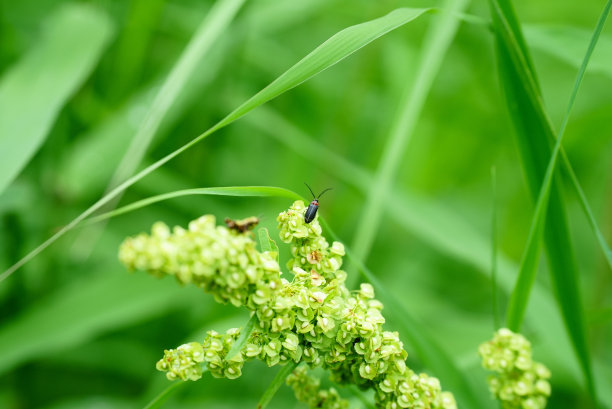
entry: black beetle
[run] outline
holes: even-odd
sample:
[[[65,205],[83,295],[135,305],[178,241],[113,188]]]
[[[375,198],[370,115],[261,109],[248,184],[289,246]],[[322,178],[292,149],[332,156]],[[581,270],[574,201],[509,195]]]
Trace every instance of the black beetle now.
[[[311,188],[304,182],[310,191],[313,197],[312,201],[309,205],[305,213],[304,219],[307,224],[313,221],[317,213],[319,204],[318,199],[326,192],[333,188],[328,188],[324,190],[317,196],[315,196]]]

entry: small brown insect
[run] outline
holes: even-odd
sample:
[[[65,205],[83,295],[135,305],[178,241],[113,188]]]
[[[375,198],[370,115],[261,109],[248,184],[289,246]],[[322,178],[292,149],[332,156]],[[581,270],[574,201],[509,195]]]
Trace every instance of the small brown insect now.
[[[254,217],[250,217],[240,220],[233,220],[229,218],[225,218],[225,223],[229,229],[234,230],[240,233],[244,233],[251,230],[259,223],[259,218],[252,216]]]

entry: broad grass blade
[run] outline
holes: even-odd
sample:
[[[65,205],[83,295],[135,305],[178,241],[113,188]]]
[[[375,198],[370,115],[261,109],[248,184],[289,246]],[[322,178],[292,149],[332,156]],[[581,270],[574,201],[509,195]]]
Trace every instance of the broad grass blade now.
[[[36,45],[14,66],[10,67],[0,82],[0,195],[17,176],[44,142],[60,110],[92,71],[113,34],[114,29],[109,18],[96,8],[83,4],[71,4],[59,6],[58,11],[46,19],[46,27]]]
[[[515,125],[521,158],[533,199],[538,198],[552,150],[551,146],[555,138],[554,132],[545,111],[541,95],[533,67],[511,4],[509,0],[490,0],[500,77],[505,93],[511,117]],[[562,186],[558,179],[554,178],[552,182],[549,205],[547,209],[547,222],[543,232],[554,291],[570,338],[577,356],[591,396],[595,400],[595,389],[592,372],[590,354],[587,342],[581,299],[578,284],[578,274],[568,230]]]

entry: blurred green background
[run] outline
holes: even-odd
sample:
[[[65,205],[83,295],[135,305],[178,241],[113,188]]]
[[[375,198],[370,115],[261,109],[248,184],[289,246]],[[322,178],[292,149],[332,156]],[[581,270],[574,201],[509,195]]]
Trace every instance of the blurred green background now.
[[[99,199],[114,184],[195,138],[339,30],[383,15],[396,8],[443,5],[442,1],[288,0],[225,1],[211,11],[214,2],[190,0],[0,1],[0,174],[0,272],[8,268]],[[524,248],[533,211],[516,146],[513,128],[499,85],[491,32],[486,25],[462,22],[433,81],[391,184],[391,194],[381,198],[383,211],[365,262],[453,359],[483,401],[493,407],[475,349],[494,332],[490,280],[492,191],[491,168],[496,172],[500,280],[512,283]],[[164,350],[201,337],[209,329],[223,330],[247,322],[246,312],[215,304],[212,298],[195,289],[140,273],[128,274],[117,260],[117,248],[124,237],[148,230],[155,220],[184,225],[203,213],[235,218],[257,215],[275,236],[275,216],[291,204],[288,199],[193,196],[162,202],[110,220],[107,224],[79,228],[69,233],[0,284],[0,408],[140,408],[168,382],[153,366]],[[316,191],[333,187],[321,200],[320,212],[344,243],[351,246],[364,219],[363,208],[374,187],[373,176],[385,160],[384,151],[404,94],[413,89],[428,30],[437,17],[426,15],[387,35],[337,65],[219,131],[139,181],[123,195],[120,205],[153,195],[194,187],[264,185],[284,187],[309,197],[304,181]],[[588,70],[563,143],[606,238],[612,238],[612,27],[607,26]],[[565,111],[577,68],[604,2],[600,1],[519,1],[514,3],[535,62],[549,114],[557,128]],[[566,195],[573,244],[577,255],[596,379],[603,407],[612,407],[612,276],[574,195]],[[551,408],[586,408],[584,383],[550,290],[546,263],[542,262],[523,332],[533,341],[535,358],[553,369]],[[277,370],[250,362],[242,378],[232,381],[207,378],[188,386],[164,406],[170,408],[253,408]],[[299,408],[288,388],[281,388],[270,408]],[[467,2],[465,12],[488,19],[487,3]],[[410,366],[428,371],[407,342]],[[140,138],[121,165],[122,158],[135,137]],[[138,161],[138,148],[144,148],[144,158]]]

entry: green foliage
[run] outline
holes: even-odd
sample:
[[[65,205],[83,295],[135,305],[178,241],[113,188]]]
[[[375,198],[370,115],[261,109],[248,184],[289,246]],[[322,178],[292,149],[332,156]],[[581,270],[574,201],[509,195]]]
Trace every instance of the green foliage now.
[[[494,403],[474,349],[490,336],[492,289],[501,310],[509,305],[526,248],[546,248],[548,264],[533,251],[531,266],[539,272],[519,299],[521,319],[512,318],[531,342],[534,357],[551,369],[549,408],[589,407],[593,398],[585,379],[596,385],[598,407],[612,407],[612,360],[605,340],[612,337],[610,269],[610,192],[611,30],[604,22],[577,95],[572,90],[603,5],[598,2],[499,2],[502,17],[496,21],[482,3],[451,0],[420,1],[400,10],[395,2],[354,0],[219,0],[144,0],[95,2],[23,0],[0,5],[0,268],[0,310],[4,313],[0,330],[0,408],[142,407],[193,408],[256,407],[265,393],[269,408],[294,407],[295,396],[282,382],[292,370],[286,365],[278,376],[257,361],[245,365],[240,378],[227,382],[205,373],[198,383],[169,382],[152,368],[165,347],[205,340],[205,330],[245,326],[225,356],[230,358],[245,347],[258,324],[257,315],[218,304],[196,288],[125,272],[115,256],[122,239],[148,229],[155,219],[178,226],[207,213],[237,221],[256,214],[260,224],[250,233],[258,242],[256,249],[276,253],[270,258],[283,267],[293,256],[279,241],[278,252],[269,236],[279,212],[306,192],[303,181],[316,189],[335,187],[321,199],[319,214],[338,235],[333,240],[361,245],[345,249],[353,264],[347,276],[355,281],[360,271],[384,304],[388,328],[398,330],[412,369],[437,377],[462,408],[490,408]],[[373,407],[373,395],[329,384],[315,371],[322,392],[334,387],[354,407]],[[556,135],[563,136],[555,173],[551,171],[550,207],[536,205],[550,166]],[[490,168],[496,167],[496,241],[491,235]],[[528,235],[536,214],[557,229],[555,234]],[[492,283],[491,250],[496,249],[495,279]],[[571,117],[567,114],[569,101],[576,101]],[[107,197],[107,190],[128,179]],[[495,56],[504,47],[510,54]]]
[[[36,46],[30,50],[21,60],[5,72],[0,83],[0,192],[1,194],[25,166],[44,142],[62,107],[80,86],[97,64],[113,33],[113,25],[105,13],[89,6],[69,4],[60,8],[45,20],[45,27]]]

